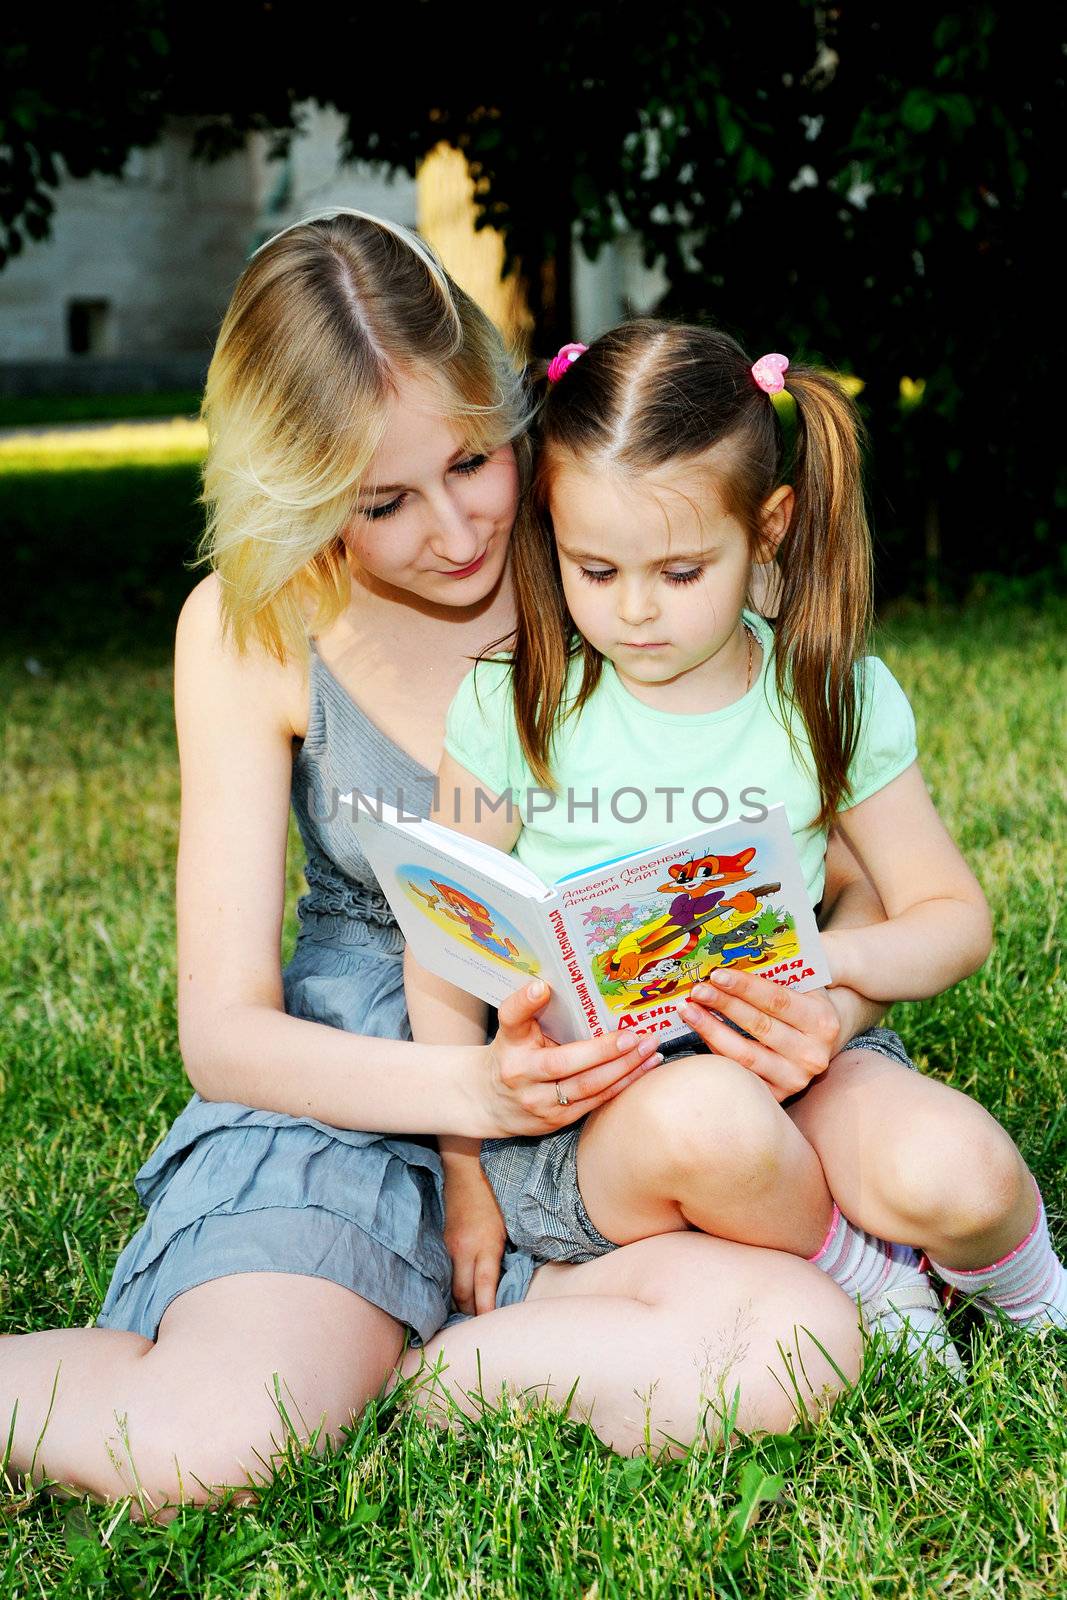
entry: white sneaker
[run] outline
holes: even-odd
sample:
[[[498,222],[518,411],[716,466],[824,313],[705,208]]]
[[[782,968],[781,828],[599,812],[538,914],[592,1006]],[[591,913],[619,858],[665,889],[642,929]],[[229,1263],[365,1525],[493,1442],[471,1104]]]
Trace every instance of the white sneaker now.
[[[904,1347],[925,1372],[935,1363],[962,1379],[965,1372],[964,1364],[950,1337],[940,1298],[928,1276],[917,1269],[913,1281],[898,1282],[873,1296],[860,1307],[862,1320],[868,1332],[883,1331],[891,1345]]]

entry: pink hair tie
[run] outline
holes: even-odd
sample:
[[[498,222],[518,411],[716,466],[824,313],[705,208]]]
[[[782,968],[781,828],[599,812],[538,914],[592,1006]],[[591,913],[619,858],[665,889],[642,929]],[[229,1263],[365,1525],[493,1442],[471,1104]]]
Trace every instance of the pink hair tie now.
[[[547,377],[550,382],[555,383],[559,381],[573,363],[589,348],[582,343],[572,342],[562,346],[547,368]]]
[[[780,353],[768,353],[757,360],[751,367],[751,374],[758,387],[769,395],[775,395],[783,391],[785,387],[784,375],[790,364],[789,359]]]

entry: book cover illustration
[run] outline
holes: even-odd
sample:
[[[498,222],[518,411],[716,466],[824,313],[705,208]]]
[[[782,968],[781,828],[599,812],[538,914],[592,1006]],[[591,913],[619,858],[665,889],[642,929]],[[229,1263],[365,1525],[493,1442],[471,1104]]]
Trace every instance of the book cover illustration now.
[[[801,948],[811,948],[814,925],[799,931],[793,906],[807,910],[806,899],[797,897],[795,850],[774,812],[761,826],[728,825],[730,837],[714,840],[714,850],[676,848],[613,864],[611,872],[594,875],[580,888],[560,885],[572,935],[578,942],[605,1009],[635,1022],[652,1009],[673,1011],[692,987],[714,969],[726,967],[762,974],[784,984],[809,986],[816,974]]]
[[[469,887],[450,878],[443,872],[412,861],[395,867],[396,880],[408,899],[428,921],[466,949],[473,949],[514,969],[517,984],[526,976],[539,974],[540,966],[518,928],[495,907],[469,893]]]

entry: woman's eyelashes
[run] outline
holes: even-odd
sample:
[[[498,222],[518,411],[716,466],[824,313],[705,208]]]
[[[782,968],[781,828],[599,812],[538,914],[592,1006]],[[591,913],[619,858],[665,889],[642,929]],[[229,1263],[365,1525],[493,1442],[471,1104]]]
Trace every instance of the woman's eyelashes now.
[[[669,583],[675,585],[682,585],[694,582],[701,576],[703,569],[700,565],[683,571],[664,571],[661,575]],[[587,569],[583,567],[579,569],[581,576],[589,582],[599,584],[609,581],[615,574],[615,569],[610,568],[598,569]]]
[[[404,492],[391,501],[382,505],[365,508],[361,514],[368,520],[377,521],[390,517],[398,512],[407,498],[407,492]],[[450,470],[465,476],[473,475],[485,465],[489,458],[485,454],[473,456],[464,461],[455,464]]]

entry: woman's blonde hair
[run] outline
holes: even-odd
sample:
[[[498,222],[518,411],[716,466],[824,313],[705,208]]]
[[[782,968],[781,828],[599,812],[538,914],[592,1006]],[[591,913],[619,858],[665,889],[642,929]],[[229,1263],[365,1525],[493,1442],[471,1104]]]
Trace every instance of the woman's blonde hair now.
[[[359,211],[337,208],[285,228],[253,253],[236,286],[209,369],[202,408],[210,439],[201,495],[208,517],[193,566],[209,564],[221,578],[223,623],[242,652],[253,639],[280,660],[306,658],[308,634],[324,630],[345,608],[351,593],[342,530],[352,514],[363,475],[384,434],[387,404],[402,373],[428,381],[439,391],[442,415],[461,420],[466,444],[482,454],[515,440],[524,483],[529,469],[528,404],[523,382],[491,321],[448,275],[429,246],[405,227]]]

